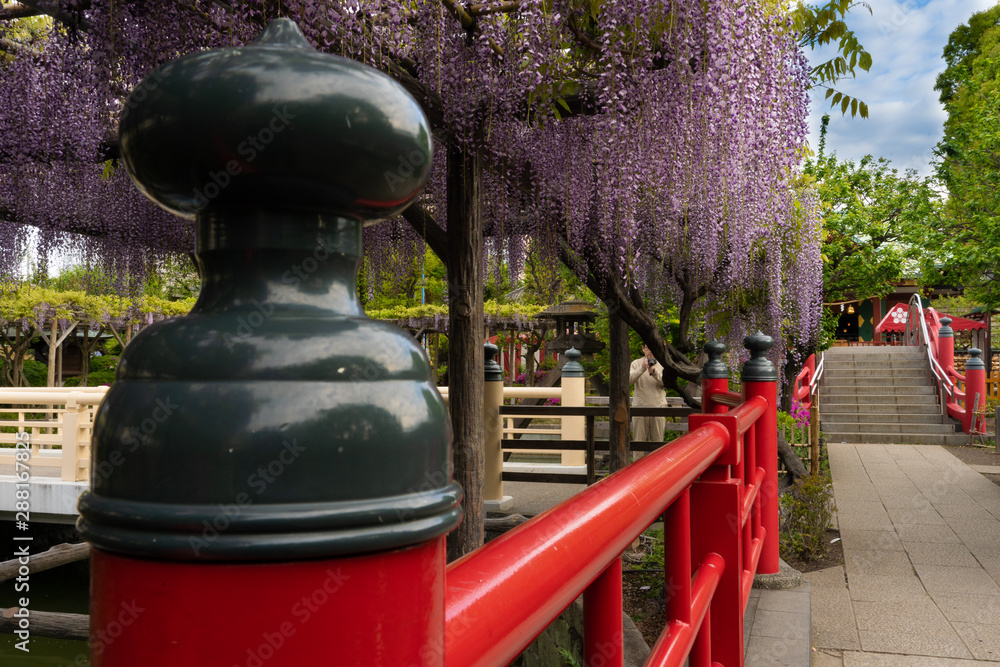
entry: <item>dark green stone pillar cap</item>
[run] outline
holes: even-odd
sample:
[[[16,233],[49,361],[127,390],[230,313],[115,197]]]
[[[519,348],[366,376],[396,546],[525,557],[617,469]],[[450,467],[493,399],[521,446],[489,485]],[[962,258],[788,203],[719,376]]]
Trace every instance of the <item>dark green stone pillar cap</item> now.
[[[484,346],[484,358],[485,382],[503,382],[503,375],[501,366],[494,360],[500,349],[495,345],[487,342]]]
[[[582,353],[573,346],[564,353],[567,361],[562,368],[561,375],[565,378],[576,378],[585,377],[585,370],[578,360],[582,357]]]
[[[90,489],[79,501],[79,533],[95,547],[140,558],[221,562],[290,561],[400,549],[440,538],[461,522],[461,489],[452,480],[451,425],[424,351],[402,330],[366,317],[355,293],[363,226],[398,213],[418,195],[431,164],[431,127],[416,101],[395,81],[369,66],[314,50],[292,21],[279,18],[253,44],[193,53],[166,63],[134,89],[120,121],[121,156],[138,189],[169,212],[196,220],[196,258],[202,278],[201,293],[191,314],[150,325],[128,343],[93,427]]]
[[[974,347],[969,349],[970,359],[968,359],[965,366],[965,370],[985,370],[985,365],[981,358],[982,352],[980,349]]]
[[[759,331],[744,338],[743,344],[750,352],[751,358],[744,363],[742,370],[742,380],[753,382],[777,382],[777,372],[775,366],[766,356],[767,351],[773,347],[774,343],[772,338]]]
[[[709,357],[703,367],[701,374],[702,379],[729,379],[729,371],[728,366],[720,359],[727,349],[725,344],[717,340],[708,342],[704,345],[703,350]]]
[[[393,216],[409,206],[428,177],[432,159],[431,127],[416,100],[392,79],[366,64],[314,50],[293,21],[284,18],[273,21],[257,39],[248,45],[191,53],[163,65],[143,80],[131,93],[120,119],[120,143],[125,167],[141,191],[163,208],[190,220],[207,211],[262,209],[330,214],[373,222]]]
[[[938,333],[939,337],[954,337],[954,332],[950,325],[953,319],[946,317],[940,318],[941,326]]]

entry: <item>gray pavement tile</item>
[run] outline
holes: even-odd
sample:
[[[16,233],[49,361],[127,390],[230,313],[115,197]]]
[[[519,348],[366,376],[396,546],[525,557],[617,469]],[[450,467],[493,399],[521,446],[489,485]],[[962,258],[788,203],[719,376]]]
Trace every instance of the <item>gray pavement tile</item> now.
[[[790,612],[804,614],[808,614],[810,610],[810,588],[808,584],[794,589],[782,590],[762,590],[759,595],[757,608],[762,611],[769,611]]]
[[[979,564],[965,545],[952,543],[904,542],[904,546],[911,562],[915,564],[922,564],[967,567],[977,567]]]
[[[1000,557],[993,554],[987,555],[979,555],[974,550],[972,555],[976,556],[980,564],[989,575],[1000,585]]]
[[[896,527],[896,532],[902,542],[924,542],[947,543],[961,543],[961,541],[954,531],[948,525],[922,524],[901,524]]]
[[[843,567],[838,566],[803,574],[804,578],[810,583],[812,630],[811,639],[813,646],[834,649],[858,650],[860,647],[852,605],[846,585]]]
[[[752,637],[766,637],[788,639],[803,638],[804,641],[808,641],[809,631],[809,618],[808,614],[793,612],[761,610],[758,606],[751,632]]]
[[[808,642],[805,638],[786,639],[752,636],[745,654],[745,667],[754,667],[776,666],[781,667],[802,667],[809,664],[811,649]]]
[[[880,499],[887,509],[899,508],[917,510],[932,509],[933,505],[928,501],[920,493],[912,493],[908,494],[888,495]]]
[[[849,499],[850,500],[841,501],[837,503],[837,511],[850,514],[873,515],[886,515],[886,509],[881,500],[869,501]]]
[[[845,565],[850,576],[857,575],[883,575],[912,576],[914,572],[912,565],[906,553],[901,551],[867,550],[845,549],[844,554]]]
[[[981,660],[1000,661],[1000,625],[995,621],[989,624],[983,623],[968,623],[956,622],[952,624],[969,649],[976,658]]]
[[[1000,596],[970,595],[952,595],[931,595],[933,599],[947,620],[953,622],[976,623],[990,623],[1000,619]]]
[[[972,498],[958,487],[951,485],[940,487],[935,485],[929,488],[925,488],[921,490],[924,497],[936,507],[946,505],[974,506],[975,502]]]
[[[863,652],[894,653],[949,658],[970,658],[974,657],[951,626],[943,626],[932,624],[913,624],[906,626],[889,626],[875,630],[859,630],[859,637]]]
[[[842,524],[840,531],[844,549],[886,551],[904,551],[904,546],[895,530],[859,530],[847,527]],[[955,541],[959,542],[956,536]]]
[[[963,506],[955,505],[945,505],[941,506],[936,510],[940,516],[949,522],[955,521],[956,523],[967,522],[977,522],[983,525],[991,523],[996,523],[997,519],[989,512],[975,504]]]
[[[902,524],[946,524],[945,519],[932,507],[922,507],[918,505],[913,507],[906,507],[892,508],[887,510],[889,516],[894,526]]]
[[[838,651],[819,650],[814,648],[811,663],[811,667],[844,667],[843,655]]]
[[[876,575],[854,574],[848,571],[848,585],[851,601],[860,601],[898,600],[915,595],[922,595],[926,593],[925,589],[917,575],[902,576],[896,575]]]
[[[909,655],[853,652],[844,652],[842,658],[844,667],[973,667],[982,666],[981,662],[970,659],[943,658]]]
[[[888,515],[884,513],[881,515],[844,512],[838,509],[838,520],[842,528],[847,527],[862,530],[893,530],[893,525]]]
[[[985,570],[980,567],[959,567],[924,564],[915,564],[914,567],[922,583],[929,593],[945,595],[950,594],[988,595],[1000,595],[1000,587]]]
[[[948,626],[947,620],[929,595],[915,595],[890,601],[855,601],[853,605],[858,629],[866,631],[884,630],[888,628],[893,628],[902,633],[920,631],[923,627],[936,625]]]

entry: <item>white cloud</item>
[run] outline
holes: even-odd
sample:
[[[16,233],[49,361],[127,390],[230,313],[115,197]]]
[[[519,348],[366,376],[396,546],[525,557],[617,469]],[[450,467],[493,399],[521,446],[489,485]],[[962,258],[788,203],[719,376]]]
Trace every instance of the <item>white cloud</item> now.
[[[912,168],[924,175],[931,174],[932,149],[940,138],[945,115],[933,86],[938,74],[945,67],[941,55],[951,32],[976,12],[985,10],[996,4],[996,0],[871,0],[872,16],[860,6],[848,16],[848,25],[854,29],[861,44],[873,55],[873,65],[869,73],[861,72],[856,80],[842,80],[835,87],[868,103],[870,119],[866,120],[841,115],[839,107],[831,110],[824,100],[825,90],[814,90],[810,121],[810,145],[816,149],[821,116],[829,111],[831,118],[826,150],[837,152],[840,157],[857,160],[867,154],[889,158],[898,169]],[[835,53],[831,47],[808,53],[813,65],[828,59]]]

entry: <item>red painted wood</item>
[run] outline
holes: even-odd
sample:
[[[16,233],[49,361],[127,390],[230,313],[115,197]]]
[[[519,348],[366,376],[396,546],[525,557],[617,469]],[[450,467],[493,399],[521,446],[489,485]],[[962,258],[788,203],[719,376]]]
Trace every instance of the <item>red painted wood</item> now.
[[[779,567],[778,523],[779,513],[779,496],[777,466],[778,459],[777,442],[777,382],[746,382],[743,387],[747,400],[756,397],[764,398],[767,407],[753,425],[755,432],[754,438],[756,450],[755,455],[756,466],[764,469],[764,478],[759,491],[762,529],[765,534],[759,573],[768,574],[778,573]]]
[[[121,556],[94,548],[91,557],[91,658],[93,667],[174,667],[178,665],[210,665],[220,667],[301,667],[305,665],[382,665],[386,667],[444,665],[444,537],[416,547],[360,557],[278,563],[226,564],[154,561]]]
[[[624,647],[622,597],[622,558],[616,558],[594,581],[584,592],[584,665],[601,665],[605,667],[624,667]]]
[[[711,553],[719,554],[725,563],[725,569],[711,604],[711,659],[729,667],[741,667],[743,663],[743,613],[744,609],[742,591],[743,561],[741,533],[742,484],[738,480],[712,481],[699,481],[691,486],[692,528],[692,559],[702,561]]]
[[[654,452],[451,564],[447,573],[446,608],[446,639],[449,667],[507,664],[526,646],[602,572],[649,524],[703,472],[722,450],[729,437],[719,424],[709,424]]]

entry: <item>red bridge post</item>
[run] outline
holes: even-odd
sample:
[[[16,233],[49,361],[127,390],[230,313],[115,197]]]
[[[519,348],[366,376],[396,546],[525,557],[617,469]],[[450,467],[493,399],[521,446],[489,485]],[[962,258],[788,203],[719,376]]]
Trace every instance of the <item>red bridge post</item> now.
[[[744,338],[744,346],[750,350],[751,358],[744,364],[742,375],[744,399],[760,396],[767,401],[768,408],[753,427],[756,446],[756,465],[764,469],[765,475],[760,494],[762,525],[765,532],[764,544],[758,567],[758,574],[773,574],[779,571],[778,519],[779,515],[778,503],[779,499],[777,472],[777,372],[775,366],[765,355],[773,345],[773,340],[761,332]]]
[[[969,349],[970,357],[966,363],[965,372],[966,383],[965,388],[965,415],[963,421],[963,425],[966,433],[982,432],[984,425],[984,404],[987,396],[986,389],[986,367],[981,358],[982,351],[977,348]]]

